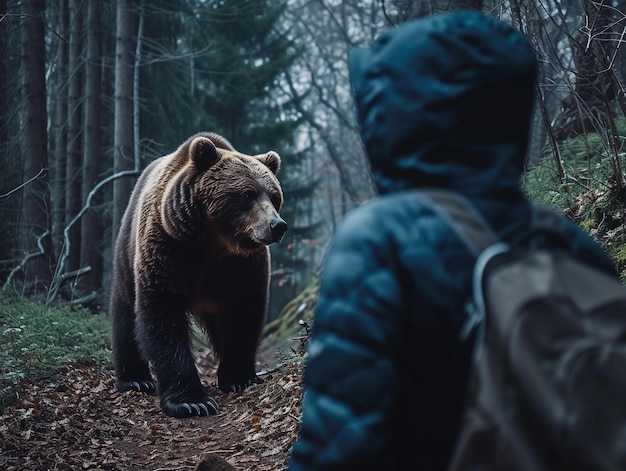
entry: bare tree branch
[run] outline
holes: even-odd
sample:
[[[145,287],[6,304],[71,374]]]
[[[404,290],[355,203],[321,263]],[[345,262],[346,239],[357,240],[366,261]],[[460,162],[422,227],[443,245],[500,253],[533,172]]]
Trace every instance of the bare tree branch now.
[[[65,282],[69,279],[73,278],[77,278],[84,274],[88,273],[92,270],[90,266],[86,266],[79,269],[68,272],[61,274],[55,282],[53,282],[53,285],[48,294],[46,302],[46,306],[50,304],[57,296],[60,289]],[[74,304],[76,300],[75,300],[70,303]]]
[[[134,169],[119,172],[106,178],[98,183],[89,193],[83,207],[75,217],[68,223],[63,232],[64,237],[61,254],[58,261],[57,266],[54,273],[46,302],[46,305],[50,304],[57,295],[62,284],[71,276],[80,276],[92,269],[89,267],[84,267],[72,272],[67,273],[63,273],[66,261],[70,253],[71,243],[69,235],[71,227],[78,222],[88,209],[90,209],[92,200],[98,190],[111,181],[124,177],[131,176],[137,176],[140,170]]]
[[[45,254],[45,250],[43,246],[43,239],[49,235],[51,231],[47,230],[43,233],[37,237],[37,245],[39,249],[37,252],[28,253],[22,260],[19,265],[12,269],[3,286],[3,290],[7,288],[10,284],[15,274],[22,270],[31,259],[41,256]]]
[[[0,198],[5,198],[18,191],[30,183],[34,181],[38,178],[44,173],[45,173],[47,169],[43,168],[35,175],[28,180],[12,190],[2,195],[0,195]]]

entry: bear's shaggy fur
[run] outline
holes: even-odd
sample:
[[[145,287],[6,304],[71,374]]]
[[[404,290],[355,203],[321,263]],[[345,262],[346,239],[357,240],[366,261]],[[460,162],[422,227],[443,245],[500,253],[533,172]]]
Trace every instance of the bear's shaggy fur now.
[[[269,278],[269,244],[280,241],[288,227],[278,214],[283,201],[282,189],[276,176],[281,163],[279,155],[273,151],[254,156],[240,154],[224,137],[211,133],[200,133],[191,137],[174,152],[151,163],[139,177],[122,220],[114,252],[110,307],[113,332],[113,358],[119,391],[132,390],[158,394],[163,412],[169,416],[180,417],[215,414],[218,408],[199,380],[191,350],[188,314],[192,314],[198,323],[209,335],[220,362],[217,374],[219,388],[225,392],[242,390],[254,383],[262,382],[255,373],[255,356],[267,309]]]

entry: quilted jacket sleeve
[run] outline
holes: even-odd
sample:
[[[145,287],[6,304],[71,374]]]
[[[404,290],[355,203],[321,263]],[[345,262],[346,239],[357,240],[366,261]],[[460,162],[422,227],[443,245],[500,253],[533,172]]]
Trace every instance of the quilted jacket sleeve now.
[[[398,321],[403,297],[396,272],[398,268],[392,255],[393,240],[386,240],[384,231],[370,230],[378,226],[368,211],[361,211],[346,220],[337,233],[328,254],[322,277],[312,336],[305,368],[305,389],[301,435],[292,452],[290,470],[317,469],[368,469],[376,467],[375,460],[384,444],[388,417],[398,380],[394,359],[398,352]]]

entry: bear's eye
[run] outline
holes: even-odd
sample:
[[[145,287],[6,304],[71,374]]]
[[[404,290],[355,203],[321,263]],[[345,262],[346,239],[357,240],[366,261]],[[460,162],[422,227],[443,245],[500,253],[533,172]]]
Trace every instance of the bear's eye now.
[[[275,194],[271,196],[271,200],[272,204],[277,210],[280,208],[281,204],[281,200],[279,195],[277,194]]]
[[[248,190],[244,192],[243,195],[244,200],[248,201],[248,202],[253,200],[256,199],[257,195],[258,194],[254,191],[252,190]]]

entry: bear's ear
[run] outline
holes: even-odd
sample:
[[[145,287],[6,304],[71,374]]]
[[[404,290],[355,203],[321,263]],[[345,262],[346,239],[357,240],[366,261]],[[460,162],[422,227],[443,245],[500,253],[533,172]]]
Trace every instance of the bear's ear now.
[[[274,151],[270,151],[265,154],[257,156],[258,160],[265,165],[276,175],[280,169],[281,159],[279,155]]]
[[[191,143],[189,149],[189,159],[200,172],[206,170],[216,163],[221,157],[215,145],[211,140],[205,137],[196,137]]]

